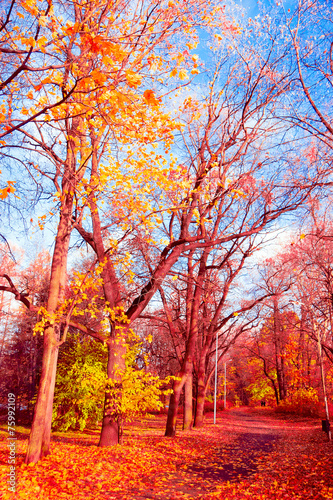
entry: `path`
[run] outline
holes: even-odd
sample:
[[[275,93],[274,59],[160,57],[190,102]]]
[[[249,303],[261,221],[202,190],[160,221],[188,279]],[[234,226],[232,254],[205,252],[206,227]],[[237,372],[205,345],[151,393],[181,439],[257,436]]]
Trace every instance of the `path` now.
[[[257,411],[246,408],[247,409],[237,409],[221,414],[219,421],[217,425],[220,431],[222,439],[219,443],[215,455],[206,459],[199,463],[186,468],[188,474],[195,474],[198,481],[209,482],[213,480],[214,482],[239,481],[257,472],[259,465],[258,460],[267,457],[273,449],[275,444],[281,439],[286,430],[282,428],[279,421],[272,422],[268,415],[269,412]]]
[[[261,496],[267,486],[267,498],[280,498],[278,490],[282,488],[281,498],[316,498],[320,499],[329,498],[333,500],[333,496],[307,496],[306,492],[298,496],[296,490],[289,492],[287,487],[289,478],[292,484],[294,471],[297,477],[295,489],[301,482],[298,477],[303,474],[301,452],[309,452],[309,445],[308,438],[315,432],[318,440],[325,445],[325,438],[319,432],[319,419],[295,418],[284,418],[267,409],[255,409],[245,408],[231,410],[220,414],[217,424],[213,426],[211,414],[206,420],[208,432],[213,433],[215,440],[215,445],[211,454],[193,464],[184,464],[173,479],[173,494],[169,488],[167,495],[148,495],[141,498],[164,499],[173,500],[179,498],[205,499],[212,498],[225,498],[223,493],[218,497],[218,492],[230,487],[227,497],[231,493],[236,495],[235,498],[248,498],[247,488],[254,488],[258,484],[258,491],[253,498],[265,498],[265,493]],[[310,463],[308,472],[304,469],[304,476],[314,476]],[[300,459],[298,466],[295,456]],[[275,489],[271,495],[269,488]],[[283,479],[286,483],[279,483]],[[200,432],[194,430],[190,432]]]

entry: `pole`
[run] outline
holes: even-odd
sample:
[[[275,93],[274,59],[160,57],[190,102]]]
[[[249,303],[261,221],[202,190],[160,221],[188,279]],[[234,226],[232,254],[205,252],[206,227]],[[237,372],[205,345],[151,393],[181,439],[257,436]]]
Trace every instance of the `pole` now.
[[[226,372],[226,363],[227,363],[225,360],[224,369],[224,410],[226,410],[226,393],[227,389]]]
[[[218,330],[216,333],[216,351],[215,370],[215,381],[214,400],[214,424],[216,424],[216,408],[217,390],[217,371],[218,353]]]

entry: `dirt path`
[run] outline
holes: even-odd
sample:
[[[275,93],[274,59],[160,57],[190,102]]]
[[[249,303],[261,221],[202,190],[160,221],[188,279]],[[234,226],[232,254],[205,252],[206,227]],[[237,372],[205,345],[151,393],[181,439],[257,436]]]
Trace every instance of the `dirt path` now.
[[[187,466],[186,474],[196,476],[196,482],[207,485],[206,492],[210,492],[215,489],[212,483],[237,482],[249,477],[258,472],[262,460],[266,459],[273,450],[278,441],[282,439],[285,434],[293,430],[283,427],[279,421],[271,420],[269,412],[247,409],[237,410],[221,413],[218,424],[211,429],[217,429],[217,445],[215,453],[196,464]],[[194,497],[199,496],[203,492],[190,491],[186,489],[186,493],[191,493]]]
[[[213,461],[208,460],[199,464],[188,467],[186,472],[201,475],[204,480],[209,479],[219,481],[231,481],[240,480],[258,471],[257,458],[265,456],[271,452],[277,439],[277,434],[245,433],[241,433],[240,437],[236,439],[233,444],[225,447],[225,450],[218,452]],[[244,456],[244,450],[246,450],[246,454]]]
[[[215,445],[211,453],[194,463],[183,465],[173,479],[173,487],[167,495],[146,496],[141,498],[167,499],[171,500],[179,498],[205,499],[212,498],[254,498],[255,500],[263,498],[310,499],[333,499],[333,489],[327,494],[314,494],[316,487],[316,474],[310,461],[307,468],[303,466],[304,458],[310,456],[314,463],[319,461],[314,455],[309,455],[321,445],[332,454],[333,446],[329,449],[325,436],[320,432],[318,419],[280,417],[270,410],[245,408],[232,410],[220,414],[217,424],[213,425],[209,416],[206,428],[211,438],[215,436]],[[333,487],[333,475],[327,485],[324,478],[317,478],[322,489]],[[303,480],[305,488],[300,494],[297,489]],[[247,493],[257,485],[259,489],[252,495]],[[333,474],[333,455],[329,471]],[[282,489],[281,496],[279,491],[280,485]],[[311,488],[306,487],[307,481]],[[318,441],[317,447],[314,441]],[[324,474],[328,471],[320,471]]]

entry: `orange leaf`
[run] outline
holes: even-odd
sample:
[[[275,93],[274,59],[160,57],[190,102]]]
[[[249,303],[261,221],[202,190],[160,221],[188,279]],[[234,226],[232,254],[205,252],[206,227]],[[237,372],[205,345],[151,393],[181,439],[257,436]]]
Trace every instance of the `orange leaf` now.
[[[151,90],[146,90],[143,95],[144,97],[144,98],[148,104],[148,105],[152,106],[156,106],[159,104],[159,100],[157,100],[153,91]]]

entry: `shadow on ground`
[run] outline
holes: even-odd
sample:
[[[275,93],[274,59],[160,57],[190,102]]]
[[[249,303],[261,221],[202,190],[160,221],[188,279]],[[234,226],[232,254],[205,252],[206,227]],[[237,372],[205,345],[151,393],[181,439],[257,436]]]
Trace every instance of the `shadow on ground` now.
[[[258,458],[271,452],[277,439],[276,434],[266,434],[244,433],[238,437],[233,446],[226,446],[222,453],[218,452],[214,457],[211,463],[207,462],[189,466],[186,470],[187,473],[196,475],[197,479],[222,481],[238,481],[257,472],[258,468],[257,462]]]

